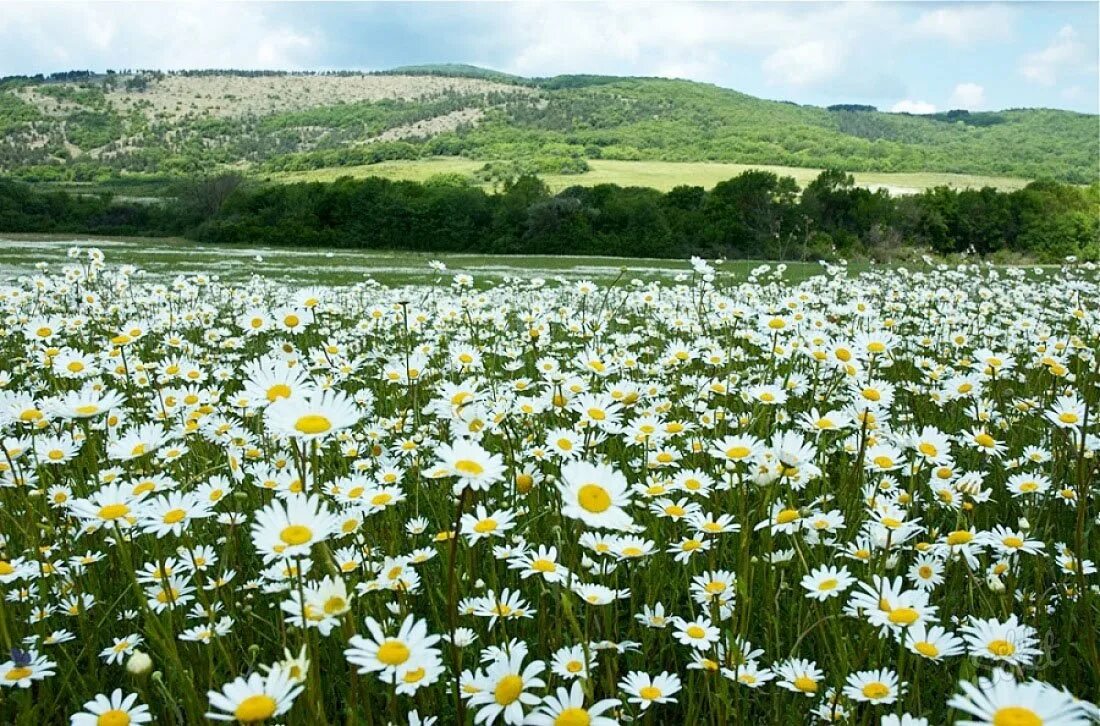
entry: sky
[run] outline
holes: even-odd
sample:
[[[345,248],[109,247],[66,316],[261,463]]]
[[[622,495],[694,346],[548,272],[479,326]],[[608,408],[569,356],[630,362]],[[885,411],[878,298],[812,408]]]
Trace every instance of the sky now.
[[[452,62],[473,64],[526,76],[584,73],[678,77],[713,83],[757,96],[807,104],[864,103],[886,110],[926,113],[957,108],[984,110],[1024,107],[1053,107],[1098,114],[1100,2],[949,3],[945,2],[808,3],[572,2],[326,2],[322,3],[26,2],[0,0],[0,75],[47,73],[62,70],[224,68],[300,70],[380,70],[407,64]]]

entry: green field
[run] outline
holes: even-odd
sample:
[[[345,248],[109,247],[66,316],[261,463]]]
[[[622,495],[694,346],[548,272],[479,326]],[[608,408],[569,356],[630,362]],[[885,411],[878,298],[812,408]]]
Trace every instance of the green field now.
[[[228,281],[242,281],[255,274],[287,283],[302,284],[345,285],[372,279],[389,285],[410,284],[432,285],[440,282],[441,274],[427,267],[430,260],[442,260],[449,269],[441,275],[445,285],[455,273],[470,273],[481,286],[512,277],[541,277],[547,280],[575,281],[585,279],[607,282],[616,278],[673,281],[677,275],[692,272],[687,260],[573,256],[443,254],[369,250],[322,252],[315,248],[271,247],[226,245],[217,247],[176,238],[75,237],[71,235],[27,235],[0,233],[0,283],[14,281],[18,276],[36,274],[35,265],[46,262],[52,272],[69,262],[66,252],[73,245],[102,248],[112,265],[134,265],[157,280],[169,280],[178,275],[206,275]],[[819,263],[787,263],[786,280],[802,280],[821,271]],[[740,260],[723,263],[719,269],[741,279],[762,262]]]
[[[693,185],[708,188],[750,169],[759,169],[794,178],[802,188],[823,170],[814,168],[699,162],[590,160],[590,172],[582,174],[558,175],[541,175],[553,192],[575,185],[591,186],[608,183],[624,186],[641,186],[666,191],[680,185]],[[440,157],[431,159],[408,161],[391,161],[374,164],[272,174],[264,177],[278,182],[331,181],[344,175],[358,178],[374,176],[397,180],[424,181],[435,175],[451,173],[471,175],[483,166],[485,162],[457,157]],[[977,188],[988,186],[1007,191],[1023,188],[1030,181],[1021,178],[926,172],[906,173],[854,172],[856,184],[872,188],[884,187],[893,193],[910,193],[937,186],[947,186],[955,188]]]

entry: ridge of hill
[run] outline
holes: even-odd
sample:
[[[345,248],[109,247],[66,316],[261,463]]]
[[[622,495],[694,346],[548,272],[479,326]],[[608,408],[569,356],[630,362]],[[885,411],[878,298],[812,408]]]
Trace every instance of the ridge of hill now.
[[[485,178],[523,173],[584,174],[593,160],[729,163],[839,169],[855,172],[933,172],[1027,178],[1049,177],[1073,183],[1094,183],[1100,174],[1100,116],[1050,109],[1011,109],[993,112],[952,111],[925,116],[881,112],[863,105],[840,104],[824,108],[762,99],[710,84],[675,79],[574,75],[530,79],[462,64],[427,64],[376,72],[299,73],[233,70],[82,72],[0,79],[0,173],[38,181],[92,181],[127,175],[189,176],[233,169],[252,173],[293,172],[442,157],[463,157],[485,163]]]

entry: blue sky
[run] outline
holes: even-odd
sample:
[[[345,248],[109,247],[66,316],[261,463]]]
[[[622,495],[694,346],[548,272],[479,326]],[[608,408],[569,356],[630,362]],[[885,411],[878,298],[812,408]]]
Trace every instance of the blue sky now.
[[[968,3],[687,3],[683,2],[555,3],[351,3],[64,3],[0,2],[0,75],[46,72],[77,68],[176,68],[381,69],[411,63],[464,62],[519,74],[542,76],[576,72],[680,77],[709,82],[758,96],[813,104],[868,103],[880,108],[918,112],[963,108],[974,110],[1044,106],[1098,113],[1100,2]]]

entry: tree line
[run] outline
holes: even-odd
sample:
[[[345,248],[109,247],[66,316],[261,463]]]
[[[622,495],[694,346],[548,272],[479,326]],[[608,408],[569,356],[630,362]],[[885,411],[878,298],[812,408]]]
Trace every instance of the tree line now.
[[[49,191],[18,181],[0,181],[0,232],[36,232],[157,236],[176,235],[211,243],[460,252],[638,256],[677,258],[690,256],[773,259],[899,258],[930,251],[943,255],[967,253],[1007,260],[1058,261],[1068,256],[1100,260],[1100,183],[1084,188],[1047,180],[1036,181],[1019,190],[933,188],[914,195],[892,197],[885,191],[858,187],[850,174],[828,169],[801,190],[793,178],[752,169],[708,189],[684,185],[668,191],[612,185],[574,186],[553,194],[538,176],[524,175],[506,181],[496,194],[459,175],[442,175],[422,183],[371,178],[288,184],[263,184],[233,175],[180,182],[169,197],[155,203],[131,201],[112,195]]]

